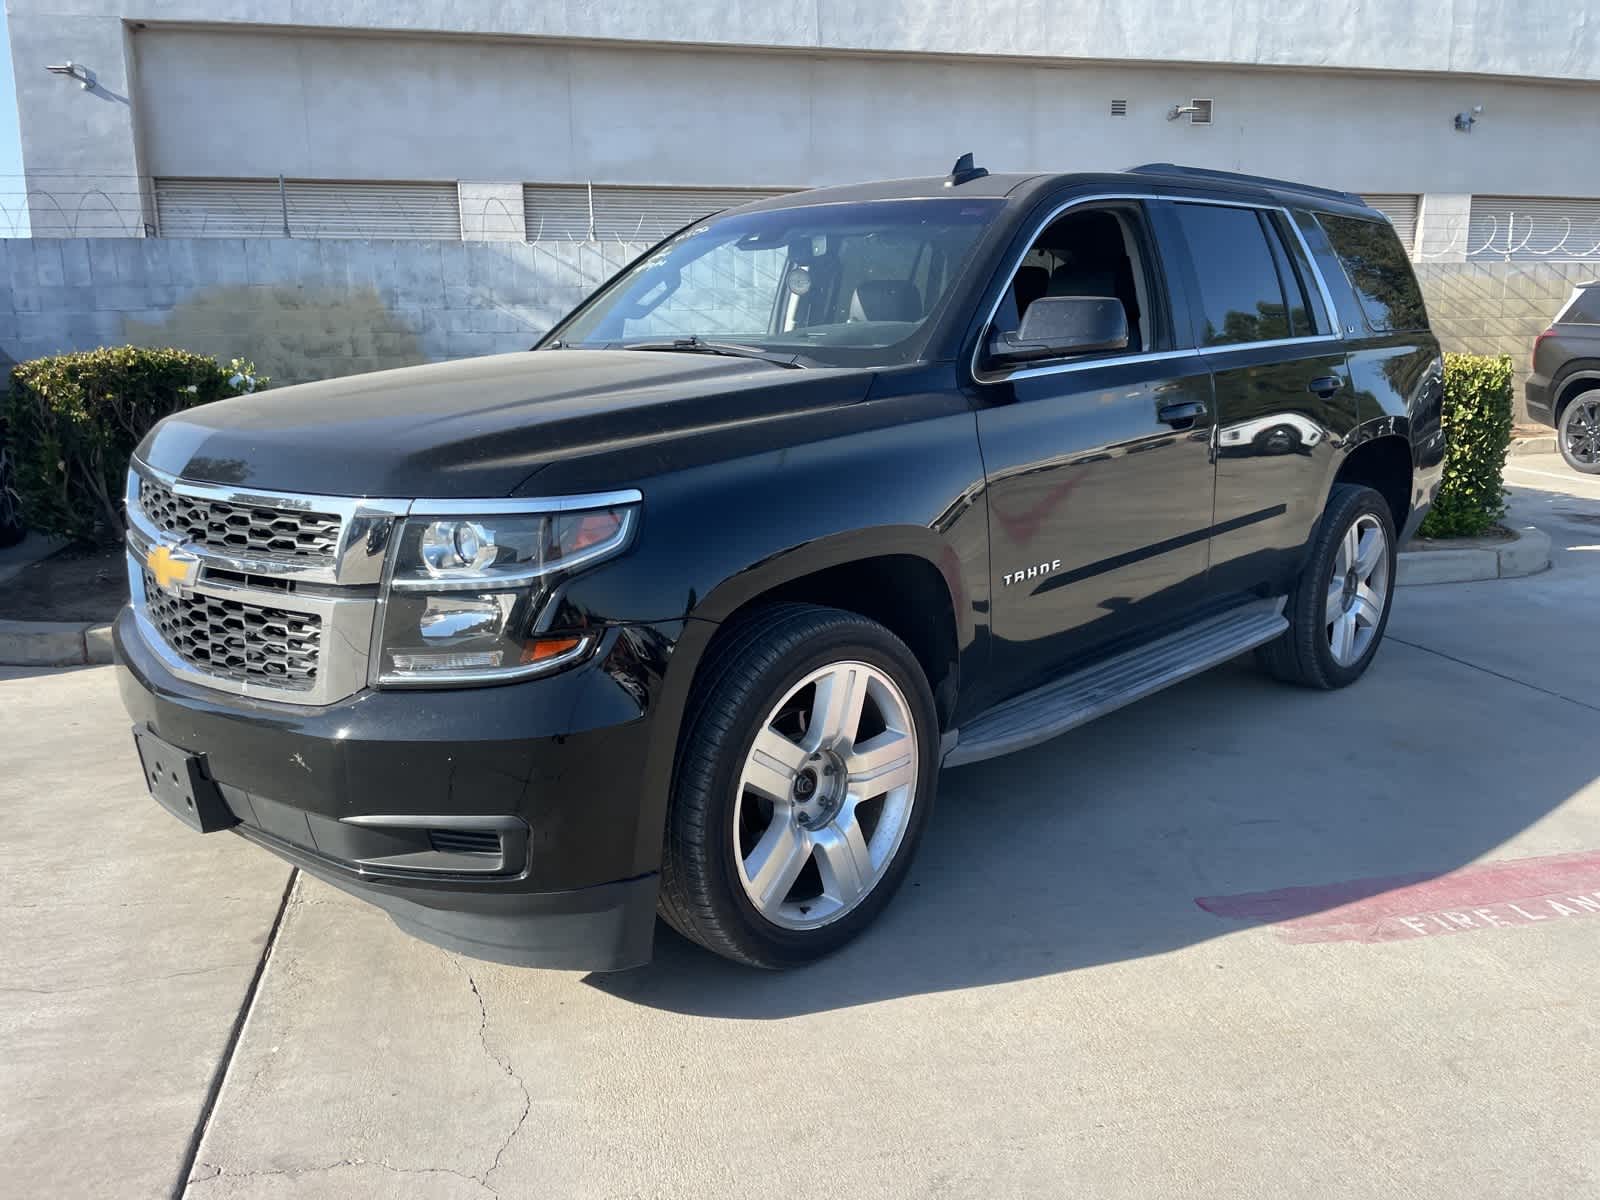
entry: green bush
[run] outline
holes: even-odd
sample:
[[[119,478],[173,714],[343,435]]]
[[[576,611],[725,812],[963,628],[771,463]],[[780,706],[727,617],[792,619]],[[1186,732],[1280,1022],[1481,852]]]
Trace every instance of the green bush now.
[[[1442,425],[1446,444],[1443,481],[1432,509],[1420,528],[1422,536],[1434,538],[1470,537],[1485,533],[1505,511],[1502,477],[1513,424],[1512,359],[1504,354],[1498,357],[1458,354],[1446,355]]]
[[[257,390],[266,384],[243,359],[222,367],[215,359],[175,349],[145,349],[126,346],[53,356],[19,364],[13,369],[5,413],[24,520],[36,531],[81,542],[115,542],[123,533],[122,495],[129,457],[145,434],[164,416],[196,405]]]

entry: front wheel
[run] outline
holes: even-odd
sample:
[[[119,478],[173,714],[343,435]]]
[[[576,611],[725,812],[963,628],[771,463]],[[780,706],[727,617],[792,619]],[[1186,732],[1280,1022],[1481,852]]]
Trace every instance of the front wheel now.
[[[1600,474],[1600,390],[1585,393],[1573,399],[1562,413],[1558,429],[1557,443],[1566,462],[1575,470],[1588,474]]]
[[[1342,483],[1332,490],[1307,560],[1286,604],[1285,614],[1291,625],[1283,636],[1258,650],[1258,659],[1276,678],[1321,689],[1343,688],[1359,679],[1374,658],[1385,631],[1392,601],[1397,549],[1392,515],[1385,499],[1372,488]]]
[[[842,946],[877,916],[905,875],[931,807],[936,783],[938,731],[932,693],[916,658],[888,629],[855,614],[807,605],[780,605],[763,611],[728,633],[707,664],[691,706],[668,815],[660,903],[662,916],[682,933],[719,954],[750,965],[773,968],[802,964]]]

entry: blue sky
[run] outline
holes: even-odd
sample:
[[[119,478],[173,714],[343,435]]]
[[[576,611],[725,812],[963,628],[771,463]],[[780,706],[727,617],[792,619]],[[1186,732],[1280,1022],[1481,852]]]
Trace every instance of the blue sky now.
[[[27,235],[19,120],[5,9],[0,4],[0,204],[5,208],[0,220],[0,236]],[[13,231],[12,224],[19,221],[20,227]]]

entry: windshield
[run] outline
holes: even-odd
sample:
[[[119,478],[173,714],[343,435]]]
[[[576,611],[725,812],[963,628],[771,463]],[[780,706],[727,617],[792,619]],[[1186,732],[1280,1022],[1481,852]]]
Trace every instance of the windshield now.
[[[599,348],[689,339],[729,343],[829,362],[867,365],[904,360],[964,267],[974,242],[1004,204],[998,200],[932,199],[817,205],[713,217],[676,235],[630,269],[558,332],[561,346]]]

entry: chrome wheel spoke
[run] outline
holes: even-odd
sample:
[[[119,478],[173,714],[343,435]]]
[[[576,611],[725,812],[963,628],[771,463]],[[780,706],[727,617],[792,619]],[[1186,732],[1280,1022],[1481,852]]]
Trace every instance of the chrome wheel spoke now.
[[[1359,579],[1366,582],[1382,561],[1385,551],[1385,540],[1381,529],[1375,525],[1360,534],[1355,562],[1355,569]]]
[[[1381,616],[1382,600],[1372,588],[1362,584],[1357,590],[1351,614],[1357,626],[1371,629],[1376,627]]]
[[[864,800],[913,783],[915,776],[914,739],[907,734],[893,730],[889,730],[856,747],[846,759],[849,786],[852,794]]]
[[[1359,555],[1360,533],[1358,524],[1354,524],[1346,532],[1342,540],[1335,568],[1336,574],[1342,576],[1348,572],[1355,563]]]
[[[840,905],[850,905],[861,897],[875,880],[876,870],[853,804],[843,809],[833,824],[814,833],[812,837],[818,869],[822,880],[824,896]]]
[[[1325,621],[1330,625],[1336,621],[1344,610],[1344,592],[1343,573],[1336,570],[1328,588],[1325,605]]]
[[[1353,612],[1345,612],[1333,623],[1331,635],[1331,649],[1333,656],[1338,663],[1345,664],[1352,658],[1356,631],[1356,622]]]
[[[794,825],[789,812],[785,810],[777,815],[743,865],[745,880],[752,899],[762,909],[782,903],[811,856],[812,849],[809,836]]]
[[[768,725],[757,735],[753,749],[747,759],[740,787],[752,789],[771,800],[787,804],[792,797],[794,784],[800,770],[807,758],[807,751]]]
[[[806,748],[810,753],[829,746],[847,750],[853,743],[867,695],[868,670],[859,664],[839,664],[834,670],[816,681],[815,694],[805,741]]]

